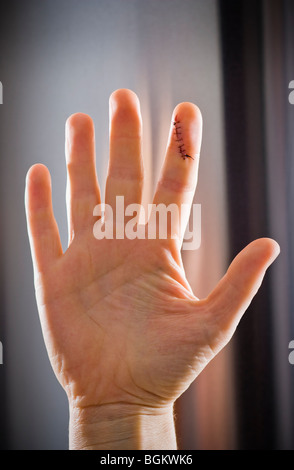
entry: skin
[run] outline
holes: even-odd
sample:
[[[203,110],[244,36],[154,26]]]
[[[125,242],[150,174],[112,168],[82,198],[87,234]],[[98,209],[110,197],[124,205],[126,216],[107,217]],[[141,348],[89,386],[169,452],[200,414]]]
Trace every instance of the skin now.
[[[43,164],[34,165],[27,174],[25,201],[29,237],[31,246],[37,303],[45,342],[53,369],[68,398],[70,415],[69,436],[69,449],[173,449],[177,447],[174,424],[173,407],[176,400],[189,386],[208,363],[230,340],[242,316],[260,286],[266,270],[279,253],[279,245],[269,238],[254,240],[233,261],[225,275],[207,298],[199,300],[192,291],[186,278],[181,259],[182,226],[170,227],[179,238],[155,239],[97,240],[93,235],[93,208],[101,202],[95,166],[95,143],[93,122],[88,115],[79,113],[71,116],[66,123],[67,203],[69,234],[69,248],[63,253],[52,206],[50,174]],[[126,204],[141,202],[144,177],[142,158],[142,123],[139,100],[131,90],[119,89],[110,96],[110,152],[105,194],[105,203],[114,206],[116,195],[124,195]],[[172,116],[165,158],[153,200],[155,204],[191,204],[196,189],[202,129],[202,118],[199,109],[192,103],[184,102],[176,106]],[[175,115],[181,123],[186,152],[194,158],[183,159],[180,155],[174,132]]]

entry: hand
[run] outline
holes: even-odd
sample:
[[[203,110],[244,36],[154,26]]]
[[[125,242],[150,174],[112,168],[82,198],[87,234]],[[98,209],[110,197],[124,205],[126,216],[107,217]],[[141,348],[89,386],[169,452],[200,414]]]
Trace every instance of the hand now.
[[[224,277],[206,299],[199,300],[193,293],[186,279],[180,255],[182,231],[180,227],[173,227],[179,238],[155,239],[96,239],[93,234],[93,208],[101,202],[95,167],[94,127],[90,116],[78,113],[68,119],[66,125],[66,157],[68,174],[67,203],[69,231],[69,247],[63,254],[57,225],[52,210],[50,176],[47,168],[39,164],[33,166],[28,172],[26,190],[26,212],[33,260],[36,296],[44,338],[53,369],[68,398],[71,418],[70,433],[70,448],[172,448],[176,446],[173,425],[173,405],[206,365],[229,341],[241,317],[259,288],[266,270],[280,252],[277,243],[270,239],[259,239],[247,246],[234,260]],[[141,202],[143,183],[143,168],[141,151],[142,127],[138,97],[130,90],[120,89],[110,96],[110,156],[105,195],[105,202],[115,208],[116,195],[124,195],[125,205]],[[185,102],[178,105],[174,110],[164,164],[154,197],[154,204],[191,204],[196,186],[202,130],[202,118],[199,110],[194,104]],[[177,142],[180,131],[183,141]]]

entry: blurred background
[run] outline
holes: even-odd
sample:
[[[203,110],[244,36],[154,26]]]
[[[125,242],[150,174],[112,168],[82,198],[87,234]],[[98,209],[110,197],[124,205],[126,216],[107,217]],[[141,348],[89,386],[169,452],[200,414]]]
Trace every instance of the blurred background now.
[[[259,237],[272,237],[280,243],[282,253],[269,270],[262,287],[243,318],[231,343],[214,359],[177,403],[177,429],[180,449],[294,449],[294,367],[289,360],[289,342],[294,339],[294,248],[293,187],[294,167],[294,108],[289,99],[289,84],[294,78],[294,2],[290,0],[106,0],[27,0],[23,2],[12,0],[1,2],[0,29],[0,80],[3,86],[3,102],[0,106],[0,204],[1,214],[0,249],[1,260],[0,273],[0,340],[3,346],[3,363],[0,367],[0,448],[5,449],[68,449],[68,417],[67,400],[51,369],[43,341],[34,295],[32,267],[26,227],[23,198],[26,172],[36,161],[46,164],[52,174],[54,207],[65,250],[67,241],[65,198],[64,124],[68,116],[78,111],[90,114],[95,122],[97,145],[97,167],[100,183],[103,190],[108,160],[108,98],[116,88],[129,88],[136,92],[141,102],[144,131],[144,155],[146,171],[146,198],[150,198],[163,158],[173,109],[180,101],[192,101],[199,106],[203,114],[204,130],[198,187],[194,202],[202,204],[202,242],[199,251],[183,253],[187,276],[197,297],[205,297],[225,272],[232,259],[246,244]]]

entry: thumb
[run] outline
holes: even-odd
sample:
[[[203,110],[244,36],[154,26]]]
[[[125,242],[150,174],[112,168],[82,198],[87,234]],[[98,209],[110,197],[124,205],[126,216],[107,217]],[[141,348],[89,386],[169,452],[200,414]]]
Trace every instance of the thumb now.
[[[267,269],[273,262],[279,254],[280,248],[278,244],[274,240],[267,238],[262,238],[254,241],[244,248],[236,257],[231,264],[227,272],[211,293],[206,300],[210,317],[211,345],[220,350],[231,338],[241,318],[251,302],[260,287]]]

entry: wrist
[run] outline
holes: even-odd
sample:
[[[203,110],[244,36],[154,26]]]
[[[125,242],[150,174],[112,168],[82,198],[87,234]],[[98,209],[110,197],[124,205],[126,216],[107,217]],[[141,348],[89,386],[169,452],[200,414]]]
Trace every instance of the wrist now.
[[[69,441],[69,450],[134,450],[138,449],[143,450],[173,450],[177,449],[173,409],[173,405],[162,408],[155,408],[126,404],[117,403],[97,406],[79,407],[70,406]]]

